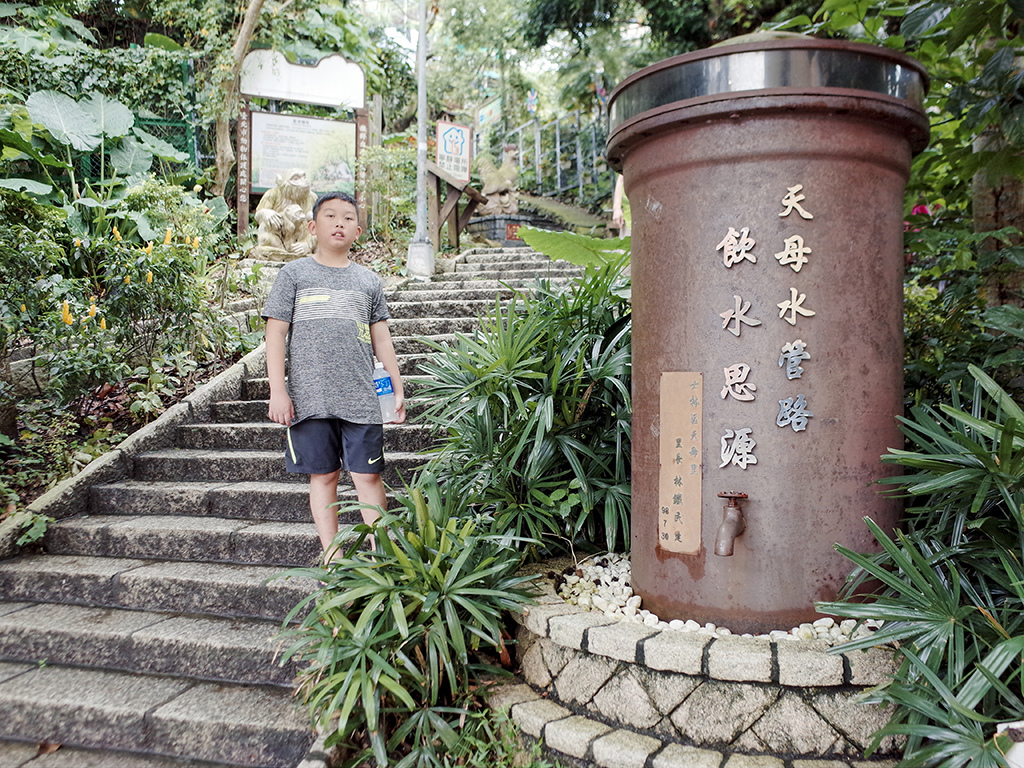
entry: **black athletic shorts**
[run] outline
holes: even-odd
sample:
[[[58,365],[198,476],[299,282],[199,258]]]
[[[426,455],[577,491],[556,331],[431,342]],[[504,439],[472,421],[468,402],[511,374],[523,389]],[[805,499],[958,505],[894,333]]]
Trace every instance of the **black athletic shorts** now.
[[[383,444],[383,426],[379,424],[359,424],[335,418],[321,419],[306,419],[291,426],[286,433],[286,469],[288,473],[311,474],[329,474],[343,467],[350,472],[379,475],[384,469]]]

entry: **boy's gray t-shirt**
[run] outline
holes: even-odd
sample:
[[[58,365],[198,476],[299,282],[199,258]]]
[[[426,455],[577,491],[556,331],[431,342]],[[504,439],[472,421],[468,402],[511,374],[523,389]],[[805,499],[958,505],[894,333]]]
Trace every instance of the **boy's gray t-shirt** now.
[[[369,325],[389,318],[380,277],[368,269],[352,262],[345,268],[327,267],[308,256],[285,264],[279,272],[262,313],[263,318],[273,318],[290,323],[288,350],[288,388],[295,411],[294,423],[311,418],[339,418],[365,424],[383,423],[373,381],[373,356]]]

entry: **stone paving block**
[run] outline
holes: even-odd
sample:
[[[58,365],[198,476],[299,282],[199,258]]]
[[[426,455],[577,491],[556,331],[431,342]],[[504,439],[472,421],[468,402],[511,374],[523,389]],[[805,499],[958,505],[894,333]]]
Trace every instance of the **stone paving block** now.
[[[654,738],[622,729],[617,729],[593,742],[592,751],[595,764],[604,768],[644,768],[650,755],[662,747],[662,742]]]
[[[512,719],[523,732],[530,736],[540,739],[546,726],[551,722],[561,720],[573,714],[569,710],[560,706],[549,700],[540,698],[514,705],[511,710]]]
[[[659,632],[658,630],[639,623],[625,622],[619,622],[610,625],[594,627],[587,631],[587,649],[589,653],[595,654],[628,662],[635,662],[637,645],[641,641]]]
[[[541,644],[541,650],[545,664],[549,672],[553,676],[557,676],[569,661],[575,657],[576,651],[558,644],[551,640],[546,639]]]
[[[545,745],[559,752],[578,758],[585,758],[593,740],[611,731],[610,726],[577,715],[550,723],[544,732]]]
[[[559,700],[572,703],[587,704],[616,671],[618,667],[617,663],[600,657],[585,655],[581,655],[568,663],[554,683],[554,690]]]
[[[821,760],[792,760],[792,768],[850,768],[850,764],[841,760]]]
[[[691,675],[698,675],[702,673],[703,656],[705,647],[710,641],[710,637],[692,632],[685,632],[669,630],[661,632],[646,639],[643,644],[644,663],[648,668]]]
[[[549,622],[549,636],[552,641],[565,647],[578,650],[582,649],[583,638],[588,629],[595,627],[608,625],[617,621],[599,612],[582,612],[580,613],[568,614],[552,617]]]
[[[38,757],[23,768],[182,768],[182,761],[170,758],[165,758],[128,753],[113,753],[105,751],[84,750],[62,747],[54,753]],[[0,763],[7,768],[7,763]]]
[[[850,763],[853,768],[894,768],[898,764],[897,760],[866,760],[862,761],[854,761]]]
[[[37,666],[33,664],[23,664],[8,662],[0,662],[0,682],[3,682],[33,669]]]
[[[781,759],[769,756],[733,754],[729,756],[723,766],[723,768],[784,768],[785,763]]]
[[[32,603],[23,602],[2,602],[0,605],[0,616],[4,616],[8,614],[23,610],[35,604]]]
[[[800,642],[781,642],[777,644],[777,656],[780,684],[785,686],[800,687],[817,687],[842,685],[844,681],[844,665],[842,656],[826,654],[826,650],[831,646],[824,641],[804,641]]]
[[[579,613],[580,608],[561,602],[560,604],[527,606],[523,611],[523,623],[531,632],[542,637],[548,637],[548,620],[555,616]]]
[[[818,713],[807,705],[795,693],[785,692],[752,727],[753,732],[769,747],[765,750],[775,754],[824,755],[833,753],[835,745],[841,741],[840,734],[827,723]]]
[[[715,640],[708,652],[708,673],[710,677],[718,680],[764,682],[772,682],[772,641],[763,639],[729,636]]]
[[[778,691],[765,686],[709,681],[700,685],[672,714],[671,720],[684,737],[698,745],[730,743],[764,713],[779,695]]]
[[[685,745],[670,743],[654,757],[651,768],[719,768],[723,757],[722,753]]]
[[[542,644],[549,641],[543,639],[531,645],[522,657],[521,664],[522,675],[528,684],[545,690],[553,681],[543,657]]]
[[[650,730],[653,735],[670,740],[677,740],[681,738],[681,735],[674,725],[669,717],[664,717],[661,721],[652,728]]]
[[[856,702],[856,692],[827,690],[816,693],[810,700],[810,705],[829,723],[862,753],[870,743],[872,735],[886,724],[891,716],[892,710],[878,705]],[[880,755],[891,754],[899,745],[894,737],[886,737],[880,745]]]
[[[644,686],[636,669],[631,667],[619,674],[613,676],[593,697],[592,704],[596,712],[606,719],[634,729],[646,730],[652,727],[662,719],[662,714],[654,705]]]
[[[281,764],[291,756],[306,754],[315,737],[307,715],[289,691],[264,687],[250,687],[215,684],[196,684],[170,702],[146,714],[155,750],[164,754],[189,754],[211,762],[269,765]]]
[[[875,647],[870,649],[849,651],[842,654],[847,658],[850,669],[849,684],[869,687],[888,682],[892,677],[898,666],[895,660],[895,652],[892,648],[884,647]]]
[[[703,678],[680,674],[673,674],[644,670],[644,686],[654,704],[662,714],[668,715],[688,696],[692,693],[701,682]]]
[[[495,710],[507,712],[511,707],[524,702],[537,700],[541,698],[530,686],[523,684],[508,684],[491,689],[486,695],[488,706]]]
[[[21,768],[36,756],[38,749],[37,745],[33,744],[14,742],[0,742],[0,766],[4,766],[4,768]]]

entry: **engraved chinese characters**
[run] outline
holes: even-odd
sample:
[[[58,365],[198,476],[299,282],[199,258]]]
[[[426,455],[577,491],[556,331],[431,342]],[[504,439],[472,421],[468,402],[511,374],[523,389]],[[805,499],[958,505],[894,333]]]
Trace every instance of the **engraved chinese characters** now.
[[[755,405],[758,374],[767,372],[757,371],[747,362],[731,362],[722,367],[724,376],[720,393],[723,400],[731,399],[749,404],[750,416],[746,423],[720,425],[720,468],[734,467],[743,470],[757,463],[755,432],[765,419]],[[802,183],[787,187],[781,198],[781,211],[778,216],[791,222],[781,242],[781,248],[773,253],[777,266],[789,268],[797,275],[814,257],[812,245],[808,243],[806,228],[814,216],[803,204],[807,199]],[[730,269],[744,262],[754,265],[758,264],[755,249],[757,242],[749,227],[729,227],[726,235],[715,248],[722,253],[725,268]],[[765,327],[757,315],[761,314],[751,301],[734,294],[732,307],[720,313],[723,330],[740,340],[742,331],[748,328],[755,334]],[[774,424],[780,428],[790,427],[794,432],[804,432],[813,414],[808,405],[805,393],[795,393],[780,400]],[[789,285],[788,295],[776,304],[779,320],[794,327],[806,318],[814,317],[813,301],[795,285]],[[807,343],[798,338],[783,345],[779,352],[778,365],[787,382],[802,378],[805,372],[802,363],[811,359]],[[738,357],[741,353],[724,340],[723,347]],[[752,269],[744,264],[737,269]]]

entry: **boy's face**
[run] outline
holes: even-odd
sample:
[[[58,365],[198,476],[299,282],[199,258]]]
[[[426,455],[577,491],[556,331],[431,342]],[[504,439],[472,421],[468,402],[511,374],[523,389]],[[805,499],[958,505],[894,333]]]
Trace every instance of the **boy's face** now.
[[[320,248],[337,253],[347,252],[361,233],[361,229],[358,224],[358,214],[355,207],[349,202],[336,199],[330,199],[321,204],[315,219],[309,222],[309,230],[316,238]]]

